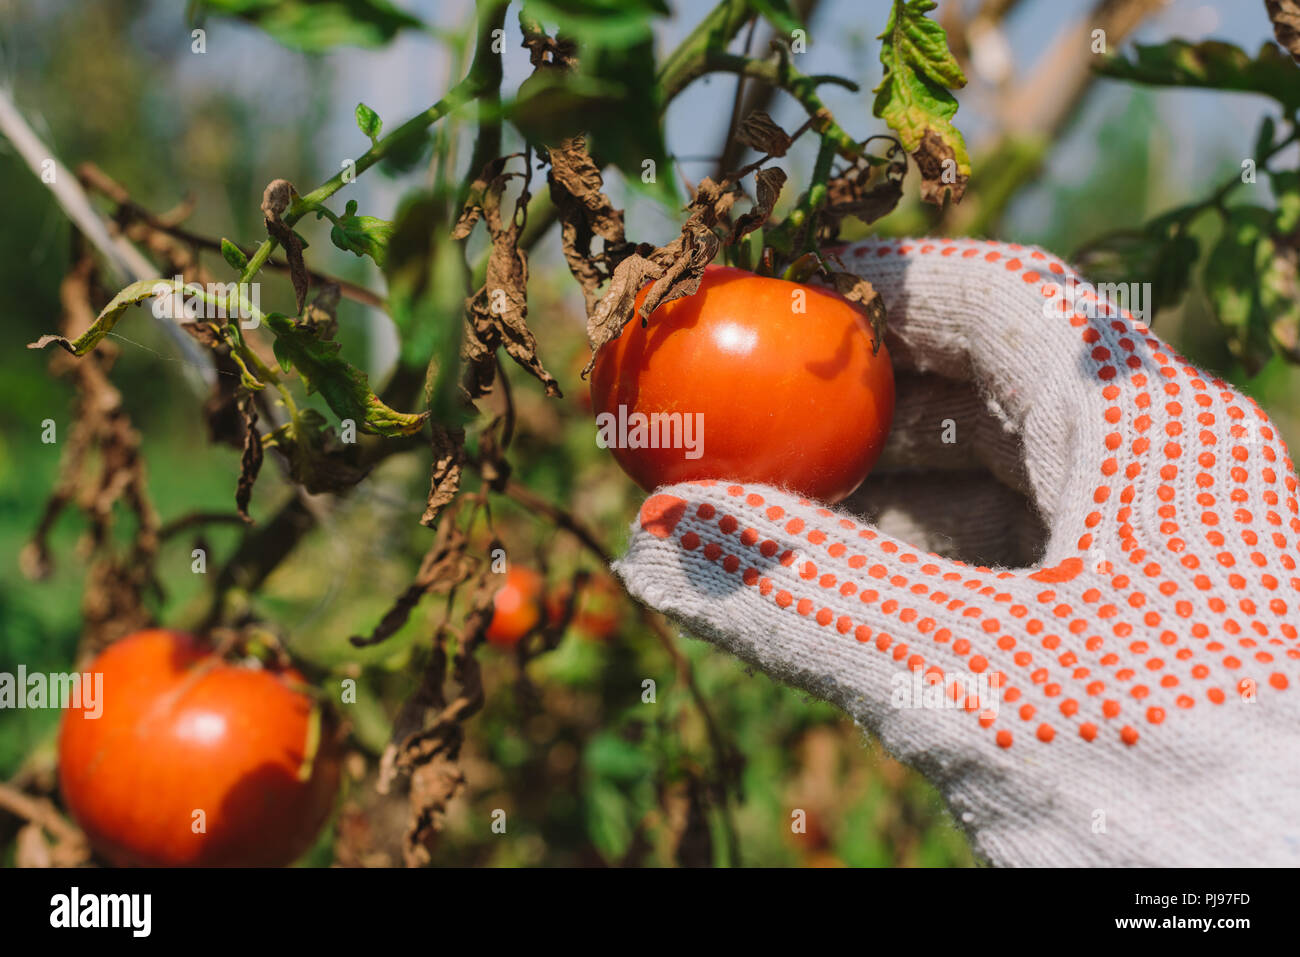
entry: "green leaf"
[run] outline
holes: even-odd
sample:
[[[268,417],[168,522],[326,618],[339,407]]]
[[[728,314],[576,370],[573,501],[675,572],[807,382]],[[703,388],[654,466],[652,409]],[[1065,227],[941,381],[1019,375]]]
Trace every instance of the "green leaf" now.
[[[749,6],[756,13],[768,21],[777,32],[784,35],[788,38],[796,30],[806,29],[797,12],[791,8],[788,0],[749,0]]]
[[[1193,217],[1195,210],[1189,207],[1176,210],[1152,221],[1142,230],[1119,231],[1092,241],[1072,258],[1080,270],[1092,283],[1149,284],[1150,296],[1130,304],[1130,308],[1149,308],[1148,323],[1162,310],[1177,305],[1190,286],[1191,272],[1200,257],[1200,244],[1181,228]]]
[[[633,827],[630,822],[633,812],[629,802],[616,786],[606,782],[598,781],[587,786],[584,803],[588,837],[606,862],[618,862],[626,853],[633,838]]]
[[[1273,194],[1277,204],[1276,230],[1282,234],[1290,234],[1300,228],[1300,174],[1295,171],[1270,172],[1270,180]]]
[[[358,103],[355,112],[357,125],[361,132],[373,141],[378,138],[382,129],[382,121],[375,111],[363,103]]]
[[[334,245],[343,250],[352,252],[359,257],[370,256],[375,263],[383,268],[386,261],[388,245],[393,232],[393,223],[373,217],[355,215],[357,204],[355,200],[348,200],[344,215],[339,218],[331,230],[330,237]]]
[[[636,825],[655,804],[654,779],[657,763],[654,753],[612,730],[606,730],[590,739],[583,753],[585,815],[589,836],[606,860],[612,862],[621,859],[629,847]]]
[[[1272,148],[1275,131],[1275,120],[1270,116],[1265,116],[1258,131],[1253,155],[1258,158],[1268,154]]]
[[[134,282],[123,289],[111,300],[87,331],[74,341],[58,335],[44,335],[34,342],[29,344],[28,348],[41,349],[53,342],[74,355],[80,357],[92,350],[114,327],[129,306],[138,304],[155,296],[155,290],[170,291],[173,283],[160,277]]]
[[[339,354],[340,344],[333,341],[316,339],[312,331],[280,313],[271,313],[265,317],[265,325],[277,336],[273,351],[282,368],[289,364],[299,373],[309,393],[319,392],[331,409],[341,419],[353,419],[362,431],[387,436],[409,435],[419,431],[429,413],[400,413],[385,405],[370,388],[366,374],[347,363]]]
[[[963,137],[951,122],[959,104],[948,90],[964,87],[967,79],[949,49],[944,28],[924,15],[936,6],[935,0],[895,0],[882,39],[881,59],[885,74],[875,92],[873,112],[893,129],[915,161],[922,176],[921,198],[939,205],[950,190],[953,201],[960,201],[970,176],[970,163]]]
[[[1268,233],[1274,216],[1269,210],[1255,206],[1235,206],[1225,212],[1223,232],[1206,261],[1203,277],[1207,295],[1220,322],[1229,336],[1229,348],[1251,374],[1260,369],[1272,354],[1270,311],[1276,309],[1276,276],[1269,291],[1265,291],[1265,274],[1275,270],[1272,264],[1277,251]]]
[[[375,47],[388,43],[402,29],[424,30],[424,23],[385,0],[202,0],[201,9],[211,13],[236,17],[256,25],[285,46],[309,53],[319,53],[340,45]]]
[[[221,241],[221,252],[224,259],[233,269],[242,274],[248,263],[248,258],[239,247],[229,240],[223,237]]]
[[[1136,45],[1133,59],[1126,59],[1119,53],[1106,58],[1095,68],[1101,75],[1150,85],[1199,87],[1255,93],[1274,97],[1290,114],[1300,108],[1300,83],[1294,62],[1273,43],[1264,43],[1254,59],[1238,46],[1220,41],[1206,41],[1195,44],[1180,39],[1157,45]]]
[[[583,765],[588,774],[626,784],[632,783],[647,777],[653,773],[655,765],[653,758],[642,748],[613,732],[604,732],[591,739],[585,751]]]

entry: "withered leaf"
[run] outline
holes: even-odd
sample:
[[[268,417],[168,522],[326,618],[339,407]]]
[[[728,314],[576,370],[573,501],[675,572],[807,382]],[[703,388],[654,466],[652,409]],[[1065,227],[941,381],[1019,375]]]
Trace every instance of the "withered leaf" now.
[[[295,419],[274,433],[275,447],[288,461],[290,478],[312,494],[343,492],[353,487],[369,473],[369,469],[361,464],[359,446],[354,443],[342,443],[322,415],[314,409],[303,409]]]
[[[833,237],[837,234],[842,219],[851,215],[868,225],[892,212],[902,198],[902,187],[907,169],[906,154],[900,146],[894,145],[887,154],[888,162],[882,166],[874,166],[862,160],[828,180],[828,198],[821,217]]]
[[[469,580],[476,568],[476,562],[467,552],[468,539],[453,521],[445,520],[438,525],[434,542],[424,556],[419,569],[411,584],[401,593],[368,637],[354,636],[349,639],[354,646],[364,647],[382,642],[397,632],[407,621],[411,613],[425,595],[439,591],[447,591]],[[395,738],[400,729],[395,727]]]
[[[337,309],[342,294],[338,283],[329,282],[322,286],[313,300],[302,312],[302,325],[311,331],[319,340],[332,340],[337,332]]]
[[[467,238],[483,214],[483,206],[484,196],[489,186],[503,171],[507,157],[497,157],[487,163],[469,187],[462,209],[451,233],[451,238],[457,240]]]
[[[944,201],[945,195],[950,189],[955,203],[963,197],[969,178],[969,173],[965,172],[953,147],[932,129],[927,129],[918,146],[911,153],[921,175],[920,197],[925,201],[940,206]]]
[[[432,430],[433,461],[431,467],[430,487],[426,509],[419,522],[426,527],[434,527],[437,523],[438,515],[446,505],[450,503],[459,490],[464,462],[464,431],[460,429],[449,429],[435,423]]]
[[[460,353],[464,366],[463,387],[471,401],[489,393],[493,385],[497,367],[496,352],[501,340],[499,328],[486,308],[483,296],[475,296],[466,303],[467,334],[462,340]]]
[[[411,816],[405,843],[405,859],[408,867],[424,866],[430,862],[449,804],[465,786],[465,776],[457,762],[465,733],[459,724],[441,723],[431,732],[420,737],[417,751],[403,753],[415,755],[406,759],[413,765],[410,774],[410,794]]]
[[[609,278],[623,255],[630,251],[625,240],[623,213],[615,208],[602,190],[603,178],[587,152],[584,138],[579,136],[565,140],[548,150],[551,166],[548,176],[549,191],[560,221],[562,246],[569,269],[583,290],[589,316],[599,298],[599,287]],[[600,254],[593,254],[592,243],[598,236],[604,243]]]
[[[296,193],[291,183],[283,179],[276,179],[266,186],[261,206],[266,229],[270,237],[280,244],[285,251],[296,298],[296,310],[301,314],[310,282],[309,275],[304,261],[302,241],[288,224],[283,221],[282,215],[288,208]]]
[[[529,198],[526,189],[517,200],[514,212],[507,222],[502,219],[501,202],[507,179],[499,174],[489,186],[483,197],[484,218],[492,241],[484,289],[486,311],[499,330],[501,343],[514,361],[543,383],[548,396],[559,397],[561,393],[558,382],[542,363],[537,353],[538,345],[535,337],[527,325],[527,287],[528,271],[526,254],[518,245],[522,227],[521,209],[525,207]]]
[[[874,355],[878,351],[882,341],[886,317],[885,307],[883,299],[870,282],[858,275],[844,271],[831,271],[830,278],[837,292],[860,308],[866,315],[871,325],[873,336],[872,348]]]
[[[759,152],[774,157],[784,157],[792,143],[791,137],[762,110],[754,110],[745,117],[737,131],[735,139]]]
[[[772,167],[758,170],[755,175],[756,187],[756,196],[754,208],[742,215],[736,220],[729,242],[733,244],[749,233],[763,225],[771,214],[787,178],[785,172],[779,168]]]
[[[1296,0],[1265,0],[1268,14],[1272,23],[1277,42],[1290,52],[1296,63],[1300,65],[1300,2]]]
[[[119,349],[107,342],[81,362],[60,351],[51,356],[51,370],[72,380],[76,393],[72,425],[61,443],[63,450],[55,485],[41,513],[29,544],[20,552],[19,563],[25,574],[38,578],[51,572],[53,564],[48,538],[59,516],[71,506],[83,513],[87,527],[84,539],[92,560],[81,592],[82,648],[92,652],[154,620],[146,597],[161,593],[154,568],[159,541],[159,520],[149,496],[140,436],[108,374]],[[96,315],[96,306],[111,298],[98,281],[95,257],[85,250],[59,286],[63,312],[60,328],[63,338],[93,348],[92,338],[102,337],[104,318],[124,301],[125,290]],[[134,532],[125,550],[116,524],[123,508],[134,517]]]
[[[203,346],[211,351],[216,374],[211,393],[204,401],[203,414],[211,441],[236,448],[243,449],[245,431],[242,416],[238,406],[241,370],[231,357],[230,346],[215,323],[206,320],[182,324],[182,328]]]
[[[448,805],[465,786],[465,777],[457,762],[464,739],[463,723],[481,708],[484,700],[481,672],[473,652],[476,642],[470,637],[463,637],[455,660],[453,678],[459,692],[449,702],[446,690],[447,678],[446,624],[438,628],[433,652],[419,688],[404,705],[394,724],[393,736],[382,757],[377,789],[386,794],[397,774],[410,775],[410,814],[404,850],[406,866],[420,866],[430,862]],[[481,575],[470,615],[490,618],[492,597]]]
[[[592,355],[583,375],[594,366],[595,357],[600,348],[620,334],[624,325],[632,319],[636,297],[647,280],[653,281],[637,312],[643,321],[660,305],[696,293],[704,270],[717,254],[720,244],[715,228],[728,213],[735,200],[735,193],[709,178],[704,178],[688,208],[691,212],[678,237],[663,247],[643,252],[639,249],[619,263],[609,287],[590,314],[587,329]]]
[[[621,241],[624,237],[624,213],[614,207],[603,189],[603,176],[587,151],[585,137],[577,136],[562,141],[559,145],[548,150],[551,166],[548,178],[579,202],[588,213],[588,222],[594,234],[608,241]]]
[[[243,520],[251,524],[253,520],[247,510],[251,497],[252,490],[263,461],[264,453],[261,437],[256,428],[258,418],[253,395],[247,395],[238,403],[244,426],[244,443],[240,466],[240,473],[236,493],[236,504],[238,513]]]

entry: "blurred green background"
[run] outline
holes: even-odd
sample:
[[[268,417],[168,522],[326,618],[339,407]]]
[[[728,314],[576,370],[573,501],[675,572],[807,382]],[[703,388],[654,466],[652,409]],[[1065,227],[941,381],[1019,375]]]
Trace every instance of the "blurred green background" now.
[[[976,861],[934,792],[831,708],[774,683],[700,642],[681,640],[705,700],[740,756],[739,797],[727,810],[697,787],[713,761],[701,717],[661,646],[625,606],[615,635],[600,641],[574,633],[521,673],[510,656],[484,648],[487,708],[470,722],[462,763],[469,786],[452,807],[435,863],[510,865],[728,863],[727,818],[745,865],[971,866]],[[191,54],[189,28],[177,4],[105,0],[93,3],[0,1],[0,81],[65,165],[93,161],[154,213],[194,198],[187,229],[252,245],[263,234],[258,206],[264,184],[281,175],[307,189],[364,149],[350,117],[358,99],[377,107],[392,126],[437,98],[463,52],[466,3],[408,4],[436,28],[383,49],[310,55],[288,50],[246,24],[212,21],[203,58]],[[427,452],[386,460],[272,575],[251,606],[282,633],[291,651],[327,675],[360,677],[359,701],[346,709],[355,746],[343,808],[307,863],[400,863],[391,852],[405,817],[401,801],[377,799],[369,786],[392,723],[425,654],[436,604],[429,600],[398,635],[378,648],[358,653],[346,639],[369,631],[413,573],[431,535],[418,525],[428,482]],[[55,478],[63,445],[40,442],[42,420],[69,427],[72,390],[48,372],[49,355],[23,346],[57,326],[59,282],[70,262],[71,230],[56,203],[15,153],[0,139],[0,310],[6,330],[0,380],[0,671],[69,669],[80,637],[84,521],[69,512],[52,535],[56,568],[45,582],[24,579],[17,562]],[[1265,102],[1233,94],[1149,91],[1101,80],[1047,130],[1042,167],[1013,186],[1000,214],[982,223],[984,233],[1070,253],[1087,240],[1202,196],[1236,170]],[[594,443],[577,372],[586,357],[581,304],[552,234],[535,253],[529,303],[543,358],[567,390],[564,400],[544,400],[535,381],[510,373],[521,419],[512,458],[519,480],[588,521],[616,551],[641,495]],[[173,346],[141,312],[118,327],[121,356],[111,374],[143,439],[151,495],[164,522],[195,510],[232,511],[239,452],[209,445]],[[870,89],[877,79],[876,41],[887,3],[813,3],[810,52],[821,71],[853,75],[863,91],[827,99],[842,124],[861,137],[882,128],[870,115]],[[1289,443],[1300,441],[1300,375],[1278,359],[1251,377],[1233,359],[1199,289],[1194,287],[1179,308],[1161,314],[1155,328],[1187,355],[1245,387],[1276,417]],[[723,139],[735,80],[719,77],[693,87],[669,113],[668,144],[688,179],[705,174]],[[11,711],[0,715],[0,778],[50,788],[56,711]],[[561,531],[503,500],[493,509],[512,559],[544,565],[553,583],[592,563]],[[1140,28],[1146,38],[1229,31],[1250,50],[1268,35],[1268,22],[1253,3],[1246,24],[1228,15],[1238,3],[1172,3]],[[154,606],[159,622],[183,627],[203,615],[209,582],[189,569],[197,533],[170,538],[157,561],[167,595]],[[395,334],[384,315],[345,300],[339,316],[344,353],[381,383],[391,371]],[[1042,33],[1087,3],[1019,3],[1005,31],[1015,63],[1032,61]],[[327,223],[303,220],[310,266],[376,288],[382,280],[368,264],[329,245]],[[1007,124],[987,85],[960,97],[957,122],[975,145],[993,143]],[[363,213],[390,218],[400,195],[430,175],[418,170],[394,177],[373,170],[357,186]],[[661,241],[677,230],[677,213],[636,199],[629,208],[630,235]],[[269,462],[254,492],[252,514],[263,520],[292,494]],[[662,52],[694,26],[706,5],[678,4],[657,37]],[[215,525],[201,532],[215,568],[239,540],[237,527]],[[882,229],[929,229],[933,215],[908,204]],[[267,276],[262,308],[291,305],[287,281]],[[527,73],[512,12],[508,77]],[[1,860],[12,860],[13,821],[0,817]],[[797,150],[789,162],[795,182],[811,168],[811,156]],[[1203,248],[1212,247],[1217,226],[1209,217],[1195,226]],[[491,811],[509,815],[509,837],[491,834]],[[792,129],[799,115],[787,100],[773,115]],[[654,707],[640,701],[646,678],[658,683]],[[796,810],[807,812],[804,833],[791,832]],[[210,269],[227,274],[218,254],[205,253]],[[978,198],[982,153],[972,149]],[[629,196],[614,178],[615,202]]]

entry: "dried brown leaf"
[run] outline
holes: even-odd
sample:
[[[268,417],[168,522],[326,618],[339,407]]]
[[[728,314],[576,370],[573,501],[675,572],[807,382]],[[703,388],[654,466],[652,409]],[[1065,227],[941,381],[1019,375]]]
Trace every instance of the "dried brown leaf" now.
[[[821,213],[821,221],[827,228],[832,239],[837,235],[842,220],[850,215],[869,225],[893,211],[902,197],[902,188],[907,169],[906,153],[896,145],[887,155],[889,162],[883,166],[873,166],[861,160],[828,181],[828,200]]]
[[[434,527],[443,508],[451,502],[459,491],[464,461],[464,432],[460,429],[448,429],[435,423],[432,429],[433,461],[431,467],[430,490],[428,495],[426,509],[419,521],[426,527]]]
[[[24,573],[37,578],[51,572],[53,564],[47,538],[61,513],[72,505],[82,513],[88,525],[82,542],[92,561],[82,593],[83,646],[92,652],[153,621],[145,596],[160,592],[153,568],[158,546],[159,521],[150,499],[139,433],[134,429],[120,394],[108,377],[119,350],[110,341],[79,360],[61,352],[51,355],[50,370],[71,380],[76,392],[72,426],[60,438],[63,451],[57,480],[30,541],[19,556]],[[86,251],[67,274],[59,290],[63,311],[61,332],[74,340],[90,328],[100,308],[113,297],[98,283],[94,256]],[[119,503],[134,515],[134,533],[124,550],[115,529]]]
[[[264,453],[261,437],[256,428],[258,417],[253,396],[251,394],[244,397],[238,402],[244,428],[244,443],[240,466],[240,472],[235,498],[238,513],[243,520],[251,524],[253,520],[247,510],[251,497],[252,490],[263,461]]]
[[[355,443],[345,443],[340,440],[322,415],[314,409],[303,409],[294,420],[274,432],[274,447],[288,462],[290,478],[312,494],[344,492],[359,483],[369,472],[369,468],[361,462],[360,447]]]
[[[323,285],[313,300],[302,312],[301,324],[310,329],[315,337],[322,340],[332,340],[336,334],[338,328],[337,311],[341,296],[340,285],[331,282]]]
[[[483,213],[492,243],[482,297],[486,301],[471,308],[479,317],[471,321],[471,330],[477,335],[485,312],[499,332],[499,342],[514,361],[543,383],[548,396],[559,397],[561,393],[558,382],[540,360],[536,338],[527,325],[527,289],[528,271],[526,254],[519,246],[523,216],[529,197],[526,189],[518,198],[508,222],[502,216],[501,204],[508,177],[499,174],[489,185],[483,197]]]
[[[1267,12],[1273,25],[1274,33],[1278,43],[1290,52],[1296,63],[1300,65],[1300,2],[1296,0],[1265,0]]]
[[[883,336],[886,317],[885,307],[883,299],[870,282],[860,276],[844,271],[831,271],[830,278],[836,291],[862,310],[870,323],[873,336],[873,354],[878,352]]]
[[[435,637],[434,648],[420,686],[403,707],[394,725],[394,734],[382,758],[378,789],[385,794],[398,774],[410,777],[410,815],[404,850],[406,866],[420,866],[430,863],[448,806],[466,784],[457,760],[464,740],[463,723],[481,708],[484,699],[481,672],[473,653],[477,641],[463,636],[454,664],[453,680],[459,691],[449,700],[446,692],[447,678],[446,626],[442,626]],[[481,575],[471,614],[490,617],[491,596]]]
[[[551,168],[547,178],[580,203],[587,213],[588,222],[593,233],[608,242],[621,242],[624,238],[624,213],[614,208],[608,196],[602,191],[603,176],[587,151],[585,137],[577,135],[548,150]]]
[[[754,208],[739,217],[734,224],[729,242],[734,244],[750,232],[764,225],[771,214],[787,178],[785,172],[778,167],[759,169],[755,174],[756,188],[756,196]]]
[[[623,255],[630,251],[625,240],[623,213],[615,208],[602,190],[603,180],[600,171],[587,152],[584,137],[577,136],[548,149],[551,166],[548,176],[550,194],[560,219],[562,247],[569,269],[583,290],[589,315],[599,299],[599,288],[611,275]],[[593,253],[592,243],[598,236],[604,243],[600,254]]]
[[[739,126],[736,135],[738,141],[760,153],[775,157],[784,157],[794,140],[762,110],[755,110],[748,114]]]
[[[448,591],[469,580],[476,571],[479,562],[467,553],[468,540],[449,515],[439,525],[434,542],[423,558],[420,568],[412,582],[398,597],[368,637],[354,636],[349,639],[354,646],[363,647],[379,643],[396,633],[407,621],[411,613],[426,594]]]
[[[483,214],[484,197],[490,184],[502,174],[507,157],[497,157],[487,163],[469,187],[464,205],[451,233],[451,239],[460,240],[468,237]]]
[[[637,295],[648,279],[652,283],[636,312],[643,321],[660,305],[696,293],[705,269],[719,253],[720,241],[715,229],[728,213],[735,200],[735,192],[706,177],[700,184],[694,199],[688,208],[691,212],[678,237],[664,246],[643,253],[640,249],[620,262],[608,289],[589,315],[587,331],[593,355],[583,374],[593,367],[596,354],[603,345],[620,335],[623,327],[632,318]]]
[[[964,194],[970,176],[961,172],[954,149],[933,129],[926,129],[921,142],[911,154],[921,176],[920,194],[925,202],[942,206],[946,194],[950,189],[953,203],[959,202]]]
[[[292,183],[283,179],[276,179],[266,186],[261,206],[267,232],[285,251],[296,298],[296,309],[300,314],[305,302],[310,282],[309,274],[304,261],[302,242],[290,226],[283,221],[282,215],[289,207],[296,193]]]
[[[466,310],[467,334],[462,340],[461,355],[464,365],[463,387],[471,401],[487,394],[491,391],[495,378],[497,366],[496,351],[501,342],[501,334],[497,324],[486,308],[486,299],[482,296],[476,296],[467,302]]]

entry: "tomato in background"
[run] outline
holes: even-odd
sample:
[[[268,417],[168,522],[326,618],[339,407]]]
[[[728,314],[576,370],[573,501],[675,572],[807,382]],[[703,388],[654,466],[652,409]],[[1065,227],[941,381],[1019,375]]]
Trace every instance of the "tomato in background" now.
[[[776,485],[831,504],[845,498],[861,483],[882,452],[894,411],[894,378],[886,346],[873,355],[870,325],[860,310],[833,291],[719,266],[708,266],[696,294],[659,306],[644,329],[636,318],[597,353],[590,394],[597,417],[609,413],[617,423],[620,414],[682,413],[704,423],[699,457],[687,458],[685,448],[628,448],[617,442],[611,450],[622,468],[646,491],[667,484],[703,478]],[[647,291],[643,289],[637,299],[638,309]]]
[[[570,627],[584,636],[596,640],[606,640],[614,635],[619,625],[621,604],[624,596],[624,591],[607,576],[599,575],[588,580],[579,592]],[[569,592],[568,586],[554,590],[547,598],[548,620],[558,621],[563,615]]]
[[[507,569],[504,582],[494,597],[494,614],[486,633],[486,640],[499,647],[512,647],[541,622],[544,585],[542,577],[533,569],[512,563]]]
[[[340,775],[340,756],[333,725],[311,698],[290,685],[303,680],[299,674],[230,664],[217,657],[194,636],[174,631],[146,630],[112,644],[84,669],[103,678],[99,717],[85,707],[65,710],[59,740],[59,776],[64,802],[101,856],[120,866],[282,866],[292,863],[308,849],[332,810]]]

